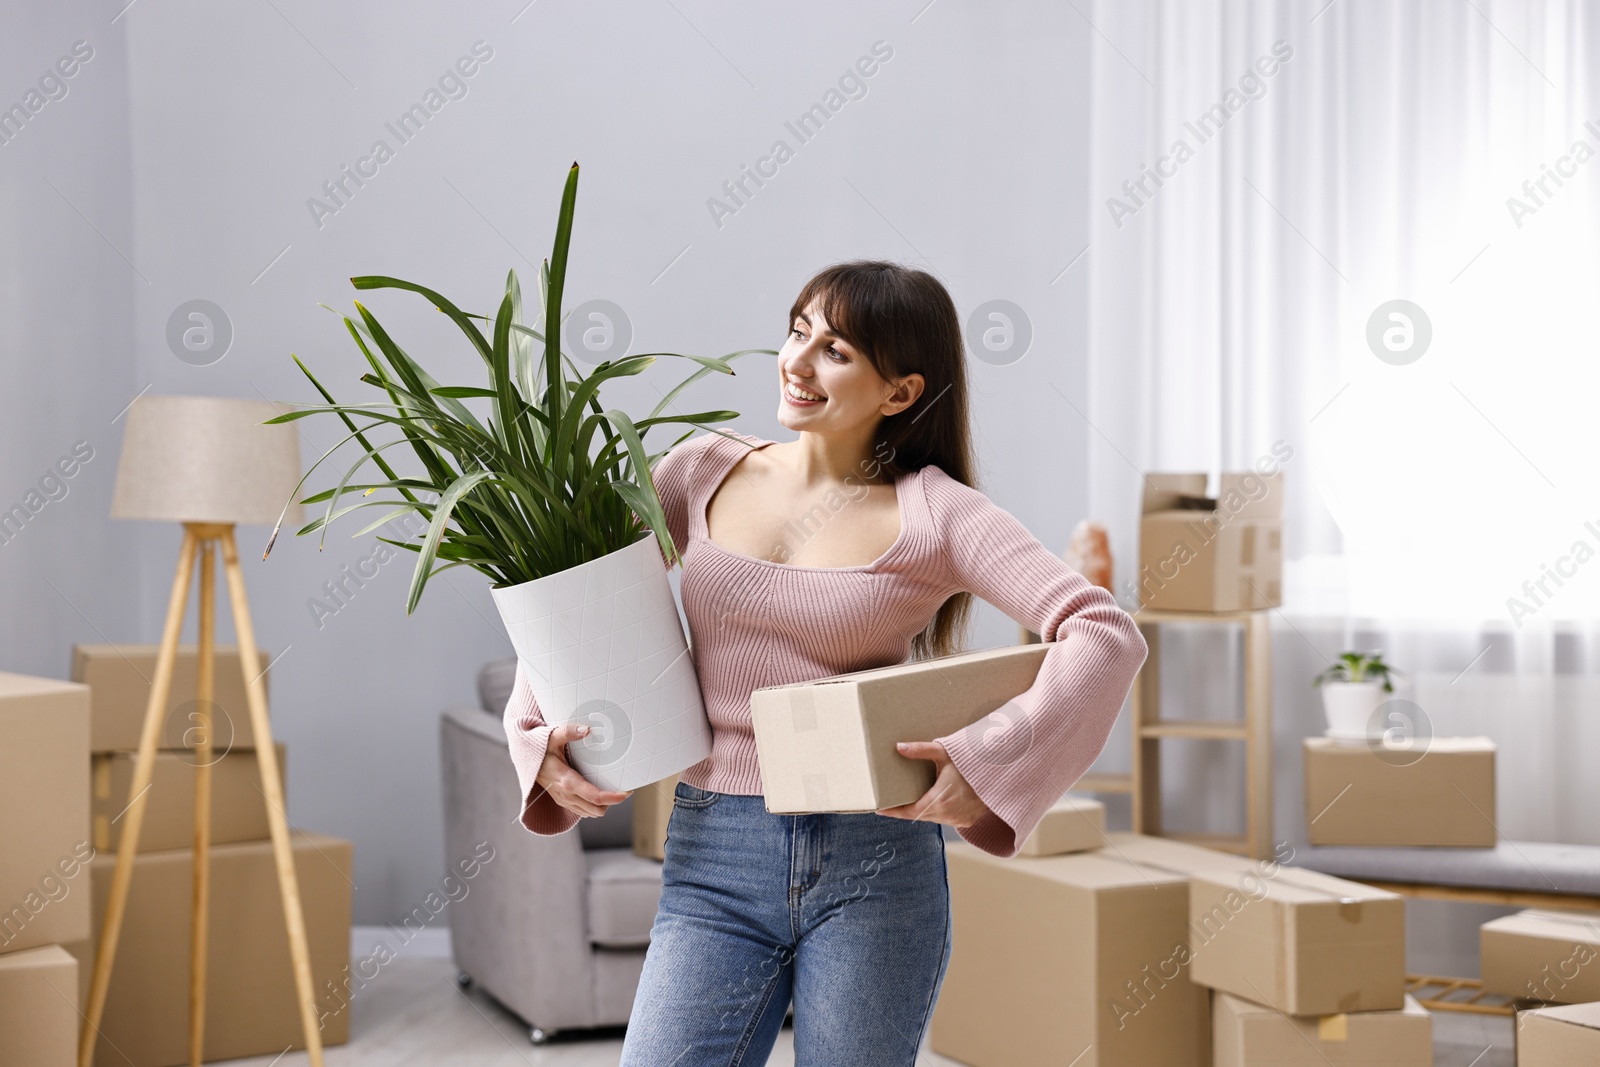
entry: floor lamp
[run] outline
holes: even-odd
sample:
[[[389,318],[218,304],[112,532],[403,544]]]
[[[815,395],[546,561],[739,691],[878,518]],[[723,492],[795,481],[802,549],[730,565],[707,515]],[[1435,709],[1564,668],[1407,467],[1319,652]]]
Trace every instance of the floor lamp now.
[[[214,627],[214,555],[220,552],[226,577],[284,914],[306,1048],[313,1067],[322,1065],[321,1044],[304,922],[285,811],[282,784],[234,534],[235,524],[274,524],[302,474],[296,432],[290,425],[262,426],[262,421],[281,413],[271,402],[220,398],[145,395],[129,408],[112,509],[113,518],[179,522],[184,530],[112,880],[97,949],[79,1050],[79,1067],[92,1063],[127,901],[158,743],[161,738],[193,570],[199,564],[198,647],[193,901],[189,1009],[189,1063],[201,1064],[204,1038],[209,891]],[[302,521],[296,504],[285,519],[291,530]]]

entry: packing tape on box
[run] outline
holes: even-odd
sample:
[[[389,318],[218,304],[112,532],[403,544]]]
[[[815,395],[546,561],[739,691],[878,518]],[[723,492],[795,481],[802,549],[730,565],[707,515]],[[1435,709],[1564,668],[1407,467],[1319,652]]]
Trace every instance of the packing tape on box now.
[[[1130,859],[1118,851],[1118,857],[1125,863],[1131,866],[1156,870],[1188,879],[1192,876],[1193,872],[1170,867],[1160,863],[1146,859]],[[1116,848],[1114,844],[1110,844],[1106,847]]]
[[[1290,885],[1297,889],[1324,896],[1339,905],[1339,918],[1350,923],[1360,923],[1362,919],[1362,905],[1366,903],[1353,896],[1345,896],[1341,893],[1334,893],[1333,889],[1307,883],[1296,878],[1285,878],[1289,870],[1280,868],[1273,878],[1283,881],[1283,885]]]
[[[1257,863],[1251,863],[1237,873],[1242,877],[1247,874],[1253,874],[1264,885],[1280,878],[1286,884],[1308,892],[1318,894],[1338,903],[1340,917],[1351,924],[1359,924],[1363,914],[1363,901],[1333,892],[1322,886],[1308,884],[1293,877],[1285,877],[1291,871],[1279,863],[1277,874],[1268,875],[1259,870]],[[1179,870],[1148,859],[1128,860],[1123,856],[1125,861],[1135,865],[1163,871],[1189,878],[1197,872]],[[1253,899],[1257,899],[1241,885],[1240,890]]]
[[[797,733],[818,730],[814,692],[808,687],[798,687],[789,697],[793,733]]]
[[[814,811],[824,811],[830,808],[830,792],[826,774],[802,774],[802,787],[806,805]]]
[[[1348,1016],[1345,1012],[1337,1014],[1321,1016],[1318,1020],[1317,1034],[1319,1041],[1336,1042],[1342,1042],[1348,1040]]]
[[[1321,895],[1338,904],[1338,913],[1341,919],[1352,924],[1359,924],[1363,916],[1364,901],[1335,892],[1324,887],[1303,882],[1293,877],[1284,877],[1291,872],[1287,870],[1281,870],[1275,877],[1283,880],[1286,884],[1305,891]]]

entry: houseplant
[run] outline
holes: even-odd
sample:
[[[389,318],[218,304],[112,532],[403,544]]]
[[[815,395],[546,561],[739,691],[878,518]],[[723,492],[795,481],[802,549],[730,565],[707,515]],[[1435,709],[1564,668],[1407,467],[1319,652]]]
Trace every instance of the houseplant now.
[[[310,534],[361,508],[386,508],[383,515],[354,534],[360,536],[403,516],[421,516],[428,527],[415,538],[378,540],[417,554],[406,607],[412,613],[430,577],[454,567],[469,566],[493,580],[492,594],[547,724],[588,721],[591,733],[568,747],[569,760],[588,780],[605,789],[626,790],[664,778],[708,756],[711,734],[665,569],[679,559],[649,469],[663,454],[648,452],[643,440],[654,427],[676,424],[704,427],[738,417],[726,409],[680,414],[666,412],[684,388],[710,372],[733,374],[732,360],[769,349],[747,349],[718,359],[652,352],[602,362],[584,377],[560,348],[561,308],[579,168],[573,163],[564,188],[552,254],[540,271],[541,312],[534,326],[524,325],[519,281],[512,271],[494,317],[466,312],[423,285],[377,276],[351,278],[357,290],[393,288],[419,293],[456,324],[485,363],[487,386],[442,386],[402,349],[362,303],[344,323],[371,370],[360,378],[385,398],[365,403],[338,402],[297,356],[294,360],[323,399],[268,421],[285,422],[317,415],[337,415],[349,433],[302,477],[291,499],[315,470],[353,440],[358,454],[334,488],[305,497],[302,504],[326,506],[299,534]],[[604,382],[644,371],[663,355],[701,364],[642,419],[603,405],[598,394]],[[405,475],[395,471],[385,453],[404,444],[417,461]],[[376,442],[367,434],[379,430],[399,431],[394,440]],[[358,494],[360,502],[339,506],[348,493]],[[481,420],[468,401],[488,407]]]
[[[1371,730],[1377,728],[1373,721],[1375,713],[1393,691],[1392,676],[1399,676],[1401,672],[1384,662],[1380,652],[1365,653],[1348,651],[1341,654],[1336,661],[1313,679],[1312,685],[1321,689],[1328,726],[1327,736],[1354,740],[1367,738]]]

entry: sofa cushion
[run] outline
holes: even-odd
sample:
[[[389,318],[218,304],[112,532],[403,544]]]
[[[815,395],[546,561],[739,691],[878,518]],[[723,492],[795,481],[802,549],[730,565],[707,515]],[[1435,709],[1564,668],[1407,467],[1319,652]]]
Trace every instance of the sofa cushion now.
[[[1297,846],[1291,864],[1346,879],[1594,896],[1600,894],[1600,846],[1502,840],[1492,848],[1451,847]]]
[[[629,848],[598,848],[584,851],[587,868],[588,935],[593,944],[607,948],[641,948],[648,945],[662,890],[662,864],[654,859],[638,856]]]
[[[518,659],[514,656],[503,659],[487,662],[481,667],[477,677],[477,686],[481,705],[486,711],[503,716],[514,685]]]

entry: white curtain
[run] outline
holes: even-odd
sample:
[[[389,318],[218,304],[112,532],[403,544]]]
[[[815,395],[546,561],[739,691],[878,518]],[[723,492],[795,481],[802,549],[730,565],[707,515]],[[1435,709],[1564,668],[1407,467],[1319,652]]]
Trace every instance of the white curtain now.
[[[1115,529],[1119,587],[1132,596],[1141,471],[1242,469],[1285,445],[1286,604],[1275,617],[1279,837],[1300,838],[1299,738],[1323,726],[1309,678],[1342,648],[1383,648],[1438,735],[1488,734],[1500,745],[1498,823],[1507,838],[1600,843],[1600,781],[1587,764],[1600,750],[1600,491],[1595,465],[1600,273],[1596,260],[1600,152],[1600,17],[1577,0],[1253,3],[1221,0],[1109,0],[1079,9],[1094,26],[1093,125],[1088,271],[1091,509]],[[1420,307],[1432,329],[1427,349],[1416,348],[1423,319],[1380,316],[1378,348],[1369,343],[1369,318],[1394,299]],[[1217,759],[1197,756],[1186,766],[1197,807],[1207,808]],[[1413,348],[1394,353],[1380,334],[1409,325]],[[1226,659],[1210,649],[1184,661],[1196,671]],[[1205,689],[1205,682],[1168,676],[1168,688]]]

